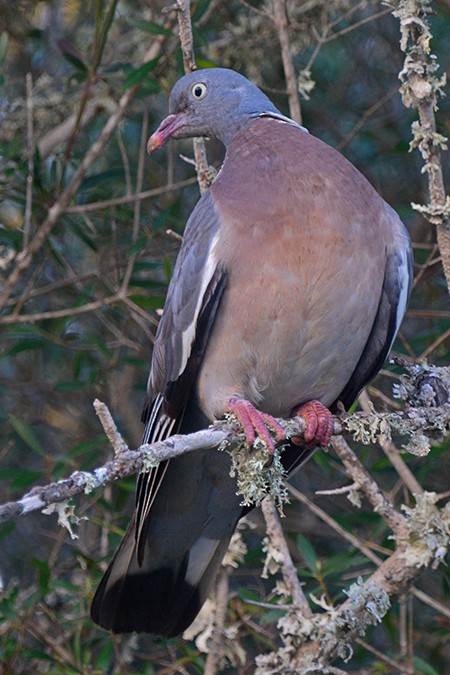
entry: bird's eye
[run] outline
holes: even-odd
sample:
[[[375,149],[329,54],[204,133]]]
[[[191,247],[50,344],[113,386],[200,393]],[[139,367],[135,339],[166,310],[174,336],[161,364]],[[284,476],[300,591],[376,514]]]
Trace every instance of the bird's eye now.
[[[203,83],[197,83],[192,86],[191,92],[194,98],[198,100],[199,100],[203,99],[206,95],[208,90],[207,91],[207,86]]]

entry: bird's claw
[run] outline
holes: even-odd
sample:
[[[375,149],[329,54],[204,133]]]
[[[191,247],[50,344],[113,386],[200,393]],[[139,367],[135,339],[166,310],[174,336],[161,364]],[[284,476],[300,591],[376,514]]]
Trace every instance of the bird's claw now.
[[[251,447],[254,443],[257,436],[266,443],[270,457],[274,455],[275,449],[275,445],[272,437],[269,428],[273,430],[277,443],[286,439],[286,432],[279,422],[272,416],[257,409],[246,399],[241,398],[237,396],[232,396],[229,401],[227,411],[232,413],[236,416],[242,427],[246,438],[247,444]]]
[[[334,431],[334,418],[331,412],[318,400],[312,400],[292,410],[292,416],[299,416],[303,418],[305,422],[305,430],[303,434],[303,439],[306,444],[311,447],[320,446],[325,447],[329,443]]]

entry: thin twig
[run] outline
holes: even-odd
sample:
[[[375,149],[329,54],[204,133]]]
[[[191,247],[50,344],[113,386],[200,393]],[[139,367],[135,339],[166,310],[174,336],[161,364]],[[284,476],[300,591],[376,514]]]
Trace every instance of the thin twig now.
[[[404,669],[404,665],[396,662],[391,658],[368,643],[360,638],[356,638],[355,642],[369,652],[375,656],[380,660],[388,665],[392,668],[401,673],[401,675],[406,675]]]
[[[347,473],[359,486],[361,490],[374,508],[386,521],[393,531],[396,536],[400,538],[404,535],[405,527],[405,519],[394,507],[362,464],[356,455],[342,436],[336,436],[332,438],[331,444],[343,463]]]
[[[34,168],[33,158],[34,154],[34,138],[33,115],[33,88],[32,73],[26,73],[26,96],[27,118],[27,157],[28,171],[27,176],[26,199],[23,239],[23,248],[26,249],[29,243],[31,228],[33,192]]]
[[[57,310],[51,310],[29,314],[0,316],[0,325],[20,324],[31,323],[38,321],[61,318],[78,315],[89,312],[95,311],[101,307],[119,302],[123,299],[118,293],[111,296],[79,306],[65,308]]]
[[[396,470],[401,479],[413,495],[422,494],[424,490],[402,458],[394,443],[380,435],[378,438],[378,443]],[[367,392],[363,390],[359,397],[359,401],[362,408],[366,413],[370,413],[373,408]]]
[[[64,213],[80,213],[80,214],[103,209],[119,205],[131,203],[151,198],[192,185],[197,181],[194,177],[181,181],[138,193],[110,199],[97,201],[97,202],[74,206],[70,206],[65,209]]]
[[[310,617],[312,614],[309,604],[305,596],[297,574],[296,568],[292,560],[286,540],[274,502],[270,497],[266,497],[261,504],[262,510],[265,520],[267,534],[273,547],[280,553],[282,558],[281,569],[284,581],[294,604],[304,617]]]
[[[189,73],[197,69],[194,50],[190,9],[190,0],[177,0],[177,15],[179,30],[179,36],[183,57],[183,61],[185,73]],[[199,187],[202,194],[206,191],[211,182],[210,172],[207,159],[204,140],[196,137],[193,141],[194,153]]]
[[[289,35],[289,27],[285,0],[273,0],[274,14],[274,20],[277,28],[280,45],[289,103],[290,115],[293,120],[299,124],[302,124],[302,119],[298,89],[293,57]]]
[[[144,111],[141,134],[137,175],[136,180],[136,193],[140,193],[142,189],[146,152],[146,145],[148,126],[148,112]],[[136,253],[133,253],[130,257],[123,277],[120,292],[121,295],[126,296],[129,284],[136,260]],[[134,205],[132,240],[133,245],[137,240],[140,226],[141,200],[135,200]]]
[[[381,565],[382,561],[376,554],[357,537],[350,532],[346,530],[322,509],[305,495],[289,483],[288,483],[287,487],[290,494],[301,503],[303,504],[313,513],[325,523],[364,555],[372,562],[377,565]]]
[[[104,432],[114,449],[115,457],[128,450],[128,446],[126,444],[117,427],[109,410],[105,404],[97,399],[95,399],[93,404],[97,415],[102,425]]]

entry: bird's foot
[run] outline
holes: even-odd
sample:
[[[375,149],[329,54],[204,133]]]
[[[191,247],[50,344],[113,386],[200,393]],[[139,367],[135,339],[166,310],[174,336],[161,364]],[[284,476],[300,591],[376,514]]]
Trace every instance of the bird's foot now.
[[[258,410],[247,400],[234,395],[229,401],[227,411],[235,415],[243,428],[248,446],[252,446],[257,436],[266,443],[270,455],[273,455],[275,451],[275,445],[269,430],[269,428],[273,430],[277,442],[283,441],[286,437],[286,433],[283,427],[279,424],[275,418],[268,414]]]
[[[305,422],[305,430],[303,436],[303,440],[309,447],[322,446],[327,446],[334,432],[334,418],[331,412],[321,403],[317,400],[312,400],[292,410],[291,417],[298,416],[303,418]],[[301,440],[296,437],[291,439],[295,444]]]

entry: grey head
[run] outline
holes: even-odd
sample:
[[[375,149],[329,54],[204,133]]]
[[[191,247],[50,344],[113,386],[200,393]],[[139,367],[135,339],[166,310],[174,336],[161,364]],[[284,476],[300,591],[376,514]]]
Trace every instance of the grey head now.
[[[233,70],[222,68],[196,70],[181,78],[172,89],[169,100],[169,116],[164,119],[157,130],[151,137],[148,144],[148,151],[151,152],[159,147],[170,138],[209,137],[216,137],[226,145],[240,126],[250,118],[266,114],[285,119],[266,95],[246,78]]]

